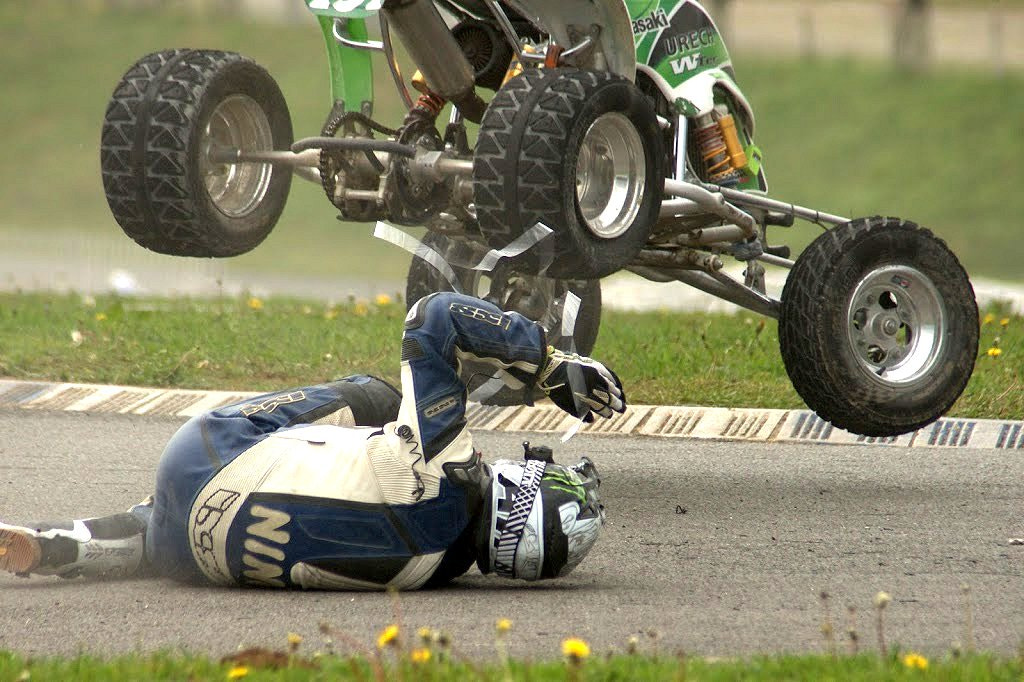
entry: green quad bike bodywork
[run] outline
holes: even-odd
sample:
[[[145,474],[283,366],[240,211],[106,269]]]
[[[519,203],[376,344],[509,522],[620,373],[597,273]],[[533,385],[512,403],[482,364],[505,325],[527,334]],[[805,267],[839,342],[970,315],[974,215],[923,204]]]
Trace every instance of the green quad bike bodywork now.
[[[149,54],[132,66],[115,89],[102,129],[102,170],[108,202],[123,231],[148,249],[180,256],[223,257],[247,252],[266,238],[282,211],[293,174],[320,184],[344,221],[378,222],[378,233],[416,252],[408,277],[408,301],[444,288],[480,295],[544,323],[555,346],[588,354],[596,339],[600,317],[600,278],[624,269],[658,282],[679,281],[778,320],[782,356],[794,386],[810,407],[839,427],[868,436],[893,436],[925,426],[945,412],[962,392],[972,371],[978,343],[977,310],[970,281],[954,255],[929,231],[902,219],[875,217],[854,220],[770,199],[755,136],[755,116],[736,80],[727,48],[709,13],[696,0],[307,0],[326,41],[333,105],[319,136],[294,141],[287,106],[273,78],[254,62],[231,52],[178,49]],[[372,63],[376,52],[390,71],[408,112],[388,126],[374,119]],[[768,244],[768,226],[792,227],[796,218],[826,229],[794,262],[787,247]],[[414,98],[394,59],[398,40],[416,66]],[[764,264],[790,270],[780,297],[766,293]],[[426,226],[428,236],[416,242],[387,224]],[[520,399],[504,390],[485,390],[476,397],[496,404]],[[746,263],[741,281],[722,272],[726,255]],[[379,39],[370,39],[367,20],[379,23]],[[451,114],[439,125],[442,108],[451,103]],[[471,146],[467,123],[479,125]]]

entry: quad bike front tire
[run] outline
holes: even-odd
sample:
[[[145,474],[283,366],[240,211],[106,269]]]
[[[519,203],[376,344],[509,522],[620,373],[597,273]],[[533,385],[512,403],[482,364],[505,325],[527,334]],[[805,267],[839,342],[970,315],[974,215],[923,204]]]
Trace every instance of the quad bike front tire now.
[[[850,221],[822,234],[801,254],[787,280],[782,297],[779,324],[780,350],[788,374],[797,392],[817,414],[838,427],[865,436],[890,437],[920,429],[944,414],[961,394],[970,378],[977,354],[979,333],[978,312],[973,290],[965,270],[944,242],[919,225],[896,218],[875,217]]]
[[[598,279],[626,267],[644,245],[660,213],[665,164],[663,136],[650,100],[630,81],[612,73],[560,68],[527,71],[502,87],[489,106],[480,127],[474,160],[474,198],[480,230],[492,248],[502,249],[541,222],[555,231],[518,257],[517,264],[551,277],[566,279]]]
[[[488,273],[468,267],[470,263],[479,261],[484,249],[466,241],[431,232],[421,242],[447,261],[457,281],[452,282],[433,265],[423,258],[415,257],[411,262],[407,277],[406,300],[409,307],[421,298],[434,292],[455,290],[489,300],[503,310],[518,312],[546,327],[548,344],[560,350],[587,355],[592,351],[599,332],[602,305],[600,280],[558,280],[545,277],[526,275],[500,266]],[[486,405],[521,405],[525,398],[538,399],[544,396],[538,390],[528,395],[505,387],[481,400]],[[563,334],[566,295],[570,292],[580,299],[571,333]]]
[[[174,49],[150,54],[140,59],[127,71],[115,89],[106,110],[101,136],[101,165],[104,188],[111,211],[125,233],[147,249],[174,256],[227,257],[249,252],[268,236],[283,211],[290,188],[292,170],[263,163],[217,163],[210,157],[213,151],[230,148],[251,152],[289,149],[294,137],[286,101],[272,76],[254,62],[235,53],[207,50]]]

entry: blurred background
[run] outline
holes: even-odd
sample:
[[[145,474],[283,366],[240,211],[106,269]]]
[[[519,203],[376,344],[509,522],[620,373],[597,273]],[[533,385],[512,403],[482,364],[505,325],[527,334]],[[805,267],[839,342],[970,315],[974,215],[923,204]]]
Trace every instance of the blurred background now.
[[[763,151],[772,196],[851,217],[876,214],[899,215],[930,227],[950,244],[983,290],[1021,294],[1024,277],[1024,169],[1024,0],[989,2],[966,0],[708,0],[730,48],[739,80],[757,115],[757,143]],[[296,178],[284,217],[266,242],[248,255],[226,260],[179,259],[146,252],[123,235],[106,207],[99,171],[99,135],[108,97],[124,71],[141,55],[171,46],[235,50],[256,59],[278,80],[291,109],[296,138],[317,134],[330,106],[326,62],[320,32],[302,0],[0,0],[0,128],[4,145],[0,157],[0,288],[202,294],[238,292],[304,294],[334,300],[403,291],[409,255],[372,237],[372,224],[341,224],[319,187]],[[658,307],[680,299],[661,285],[645,287],[627,276],[616,276],[607,286],[606,302],[619,307]],[[383,63],[377,71],[377,117],[393,126],[402,115]],[[772,241],[800,248],[816,235],[814,228],[797,227],[788,232],[776,227]]]

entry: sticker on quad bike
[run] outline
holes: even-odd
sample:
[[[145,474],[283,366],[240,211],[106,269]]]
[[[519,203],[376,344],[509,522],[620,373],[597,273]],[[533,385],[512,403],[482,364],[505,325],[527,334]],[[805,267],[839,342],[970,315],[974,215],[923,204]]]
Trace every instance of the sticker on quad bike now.
[[[381,9],[384,0],[306,0],[308,8],[315,14],[327,16],[354,18],[364,18],[373,15]]]
[[[640,0],[627,3],[632,21],[637,62],[652,67],[673,88],[701,73],[713,69],[731,70],[731,61],[726,45],[712,19],[699,4],[690,0]]]

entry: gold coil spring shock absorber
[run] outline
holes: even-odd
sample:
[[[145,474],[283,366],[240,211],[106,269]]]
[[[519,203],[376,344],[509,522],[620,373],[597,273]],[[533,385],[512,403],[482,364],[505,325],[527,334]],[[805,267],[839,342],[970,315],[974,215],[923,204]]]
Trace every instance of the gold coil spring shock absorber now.
[[[422,75],[420,71],[416,71],[412,79],[412,84],[415,89],[421,93],[410,112],[412,116],[423,116],[432,121],[437,118],[447,102],[444,98],[431,90]]]
[[[741,179],[741,175],[735,168],[720,125],[710,114],[698,119],[698,128],[696,132],[696,138],[706,173],[707,182],[723,186],[730,186],[738,184]]]

